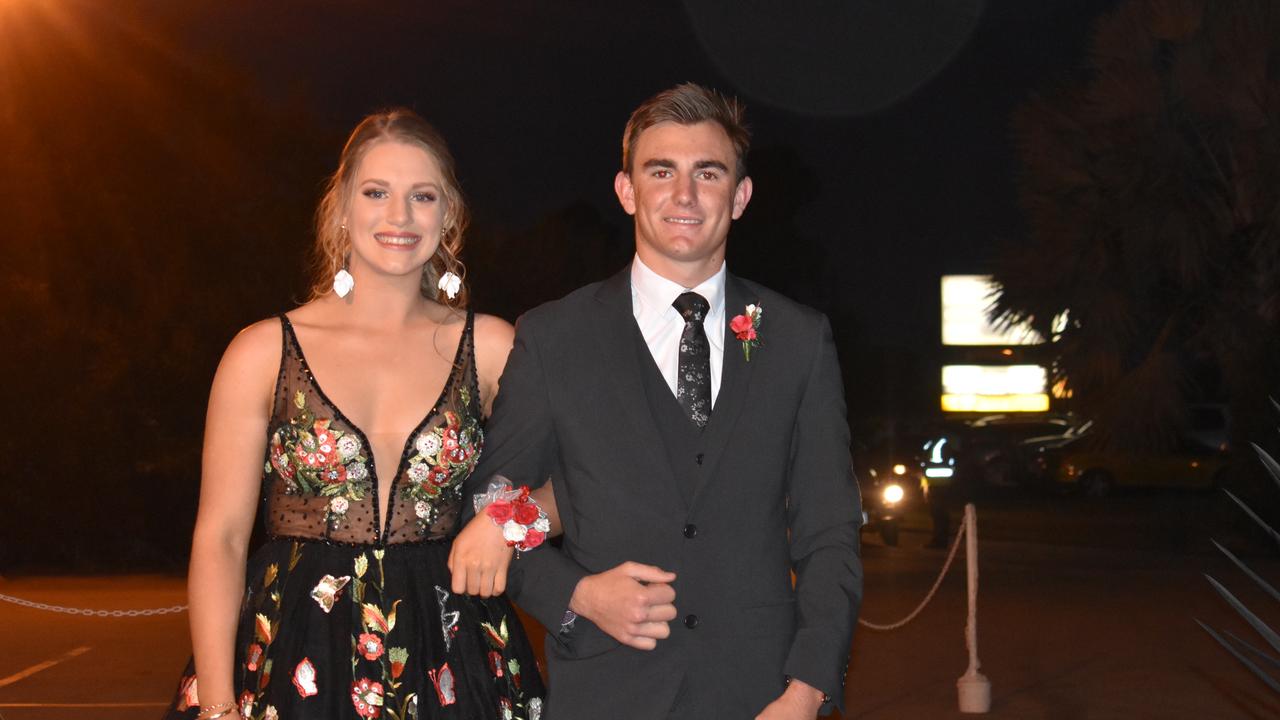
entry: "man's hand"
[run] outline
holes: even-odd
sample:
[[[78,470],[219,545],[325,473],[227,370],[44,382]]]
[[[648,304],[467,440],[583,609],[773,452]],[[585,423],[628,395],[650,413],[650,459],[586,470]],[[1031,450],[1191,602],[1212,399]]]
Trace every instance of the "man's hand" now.
[[[632,562],[626,562],[610,570],[581,578],[570,599],[569,610],[593,622],[603,631],[625,645],[638,649],[651,650],[655,648],[658,640],[667,638],[670,633],[668,622],[676,617],[675,592],[670,583],[677,579],[675,574],[656,567]]]
[[[822,706],[823,692],[801,681],[793,679],[781,696],[770,704],[757,716],[755,720],[813,720]]]
[[[505,590],[508,568],[514,551],[507,545],[500,528],[482,511],[474,517],[454,540],[448,560],[448,566],[452,574],[452,592],[488,597],[502,594]]]

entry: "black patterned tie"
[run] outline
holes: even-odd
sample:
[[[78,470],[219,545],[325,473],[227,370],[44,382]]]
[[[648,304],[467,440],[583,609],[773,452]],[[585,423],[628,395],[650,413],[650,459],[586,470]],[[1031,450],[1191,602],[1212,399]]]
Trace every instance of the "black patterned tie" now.
[[[697,293],[685,292],[674,300],[673,305],[685,320],[685,327],[680,339],[676,395],[678,403],[692,422],[700,428],[706,427],[711,411],[710,349],[703,322],[709,307],[707,300]]]

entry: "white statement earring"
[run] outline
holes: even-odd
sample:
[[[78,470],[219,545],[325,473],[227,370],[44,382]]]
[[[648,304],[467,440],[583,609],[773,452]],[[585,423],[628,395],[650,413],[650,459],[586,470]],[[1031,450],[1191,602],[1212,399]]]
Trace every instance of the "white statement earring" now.
[[[344,262],[344,266],[334,275],[333,282],[333,291],[341,298],[345,298],[353,289],[355,282],[353,277],[346,268]]]
[[[354,278],[347,269],[348,259],[344,255],[342,267],[335,273],[332,286],[333,290],[338,297],[344,298],[350,293],[353,288],[355,283]],[[345,235],[347,231],[345,223],[340,226],[340,231]]]
[[[462,282],[461,278],[456,274],[451,271],[446,271],[440,278],[437,284],[438,289],[444,292],[448,299],[452,300],[456,298],[460,290]]]

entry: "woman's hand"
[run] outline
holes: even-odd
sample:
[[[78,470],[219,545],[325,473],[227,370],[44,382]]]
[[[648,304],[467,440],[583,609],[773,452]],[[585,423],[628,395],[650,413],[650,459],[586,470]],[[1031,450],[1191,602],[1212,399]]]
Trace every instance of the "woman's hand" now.
[[[489,597],[499,595],[505,592],[508,568],[515,550],[506,543],[501,529],[482,511],[474,517],[454,540],[448,561],[448,566],[452,574],[452,592]]]

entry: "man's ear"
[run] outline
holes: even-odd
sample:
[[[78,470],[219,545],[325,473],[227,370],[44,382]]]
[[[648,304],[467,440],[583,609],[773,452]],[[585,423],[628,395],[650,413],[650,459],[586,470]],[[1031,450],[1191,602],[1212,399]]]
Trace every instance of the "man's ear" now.
[[[636,207],[634,193],[634,189],[629,174],[624,171],[619,171],[615,177],[614,184],[615,192],[624,210],[630,215],[634,215],[636,211]]]
[[[734,191],[732,219],[736,220],[740,218],[748,204],[752,195],[753,188],[750,176],[741,179]]]

